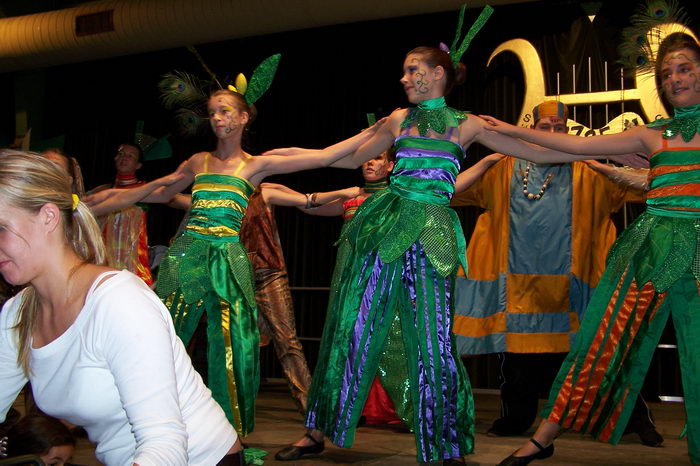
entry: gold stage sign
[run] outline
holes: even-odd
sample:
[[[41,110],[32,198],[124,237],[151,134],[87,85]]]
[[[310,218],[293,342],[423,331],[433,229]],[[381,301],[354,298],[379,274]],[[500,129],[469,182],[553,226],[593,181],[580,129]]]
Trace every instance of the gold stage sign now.
[[[618,116],[602,128],[590,129],[573,120],[568,120],[569,132],[583,136],[588,136],[620,132],[631,127],[668,116],[657,91],[654,76],[635,70],[635,82],[636,88],[554,95],[546,95],[543,67],[538,52],[529,41],[522,39],[514,39],[503,43],[496,48],[489,58],[487,67],[494,57],[505,51],[513,52],[518,58],[524,73],[525,89],[525,96],[518,121],[519,126],[529,127],[532,123],[532,109],[544,100],[558,100],[568,105],[596,105],[638,100],[647,120],[632,112],[626,112]],[[698,39],[688,28],[676,23],[669,23],[649,31],[647,37],[655,54],[658,50],[659,38],[680,30]]]

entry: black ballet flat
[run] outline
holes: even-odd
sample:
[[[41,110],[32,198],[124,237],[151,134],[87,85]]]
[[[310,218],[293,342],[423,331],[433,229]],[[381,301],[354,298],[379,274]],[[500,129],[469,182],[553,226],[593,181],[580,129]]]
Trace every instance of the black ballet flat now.
[[[498,464],[497,466],[524,466],[536,459],[545,459],[551,457],[554,452],[554,447],[553,442],[545,448],[532,437],[529,441],[535,445],[540,450],[533,454],[526,456],[515,456],[515,452]]]
[[[308,433],[304,435],[314,443],[312,445],[304,446],[299,446],[291,445],[281,450],[275,455],[275,459],[279,461],[292,461],[297,460],[303,456],[309,454],[318,454],[324,451],[325,446],[323,440],[319,442]]]

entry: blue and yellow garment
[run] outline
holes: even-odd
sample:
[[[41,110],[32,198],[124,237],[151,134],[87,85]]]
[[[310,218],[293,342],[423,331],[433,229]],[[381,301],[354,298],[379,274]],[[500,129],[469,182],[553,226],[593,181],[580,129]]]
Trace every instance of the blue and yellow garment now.
[[[604,270],[606,254],[616,238],[616,229],[609,216],[629,201],[641,201],[642,193],[625,187],[596,172],[583,162],[533,165],[529,173],[528,192],[537,193],[548,175],[552,175],[551,181],[540,199],[528,199],[523,193],[523,176],[527,162],[511,157],[505,157],[486,172],[482,178],[464,192],[453,197],[452,206],[474,205],[487,209],[479,217],[467,250],[469,268],[467,277],[461,276],[457,278],[455,332],[459,351],[463,354],[481,354],[498,352],[539,353],[567,352],[579,327],[581,317]]]

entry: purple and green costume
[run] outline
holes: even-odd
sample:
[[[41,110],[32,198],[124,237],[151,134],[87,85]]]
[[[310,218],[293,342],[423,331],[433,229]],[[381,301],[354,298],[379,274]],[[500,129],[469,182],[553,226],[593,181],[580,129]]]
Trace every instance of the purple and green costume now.
[[[449,140],[455,126],[450,119],[442,139],[409,136],[411,125],[395,140],[396,163],[389,187],[372,195],[358,209],[356,214],[344,227],[339,243],[345,244],[343,254],[338,257],[337,274],[308,402],[306,426],[321,431],[337,446],[350,447],[368,392],[379,367],[392,374],[392,379],[408,388],[412,409],[412,423],[419,462],[429,462],[461,456],[472,453],[474,442],[474,416],[473,401],[467,375],[455,346],[452,330],[454,277],[465,256],[465,241],[457,215],[449,206],[454,189],[454,183],[465,155],[462,148]],[[465,119],[465,114],[446,107],[442,98],[437,111],[451,111]]]

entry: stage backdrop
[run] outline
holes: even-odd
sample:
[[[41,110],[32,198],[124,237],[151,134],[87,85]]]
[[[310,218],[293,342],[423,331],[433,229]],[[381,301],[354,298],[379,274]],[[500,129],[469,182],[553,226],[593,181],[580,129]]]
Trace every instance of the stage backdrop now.
[[[282,53],[279,70],[271,89],[257,104],[259,115],[249,134],[248,150],[255,154],[271,148],[288,146],[323,147],[354,134],[365,126],[368,111],[380,117],[407,103],[399,81],[404,54],[416,46],[449,43],[453,38],[457,17],[457,11],[335,26],[196,45],[201,56],[220,77],[233,79],[240,71],[248,75],[262,59],[274,53]],[[213,138],[207,134],[188,139],[178,136],[171,114],[160,105],[156,85],[163,73],[176,70],[207,76],[197,59],[185,47],[167,50],[0,75],[0,92],[5,104],[0,115],[0,137],[9,143],[17,132],[15,109],[19,103],[30,106],[33,137],[38,140],[64,136],[66,151],[81,162],[87,188],[114,180],[113,158],[118,144],[133,138],[136,121],[144,121],[144,133],[157,137],[169,134],[175,157],[146,163],[139,174],[146,180],[171,171],[192,153],[213,148]],[[501,43],[514,38],[527,39],[535,48],[543,64],[545,94],[568,93],[628,88],[635,86],[630,78],[621,81],[616,51],[620,32],[637,2],[626,0],[590,3],[565,0],[556,0],[499,6],[463,59],[467,67],[468,80],[447,99],[451,106],[514,121],[519,117],[524,97],[524,73],[516,56],[508,52],[499,55],[487,68],[487,58]],[[294,209],[277,209],[278,222],[294,292],[298,328],[310,363],[313,367],[324,320],[328,286],[335,255],[333,244],[341,228],[341,219],[308,217]],[[325,169],[270,178],[302,192],[325,191],[356,185],[362,181],[357,171]],[[157,205],[149,212],[149,230],[152,244],[168,244],[182,214]],[[497,368],[491,357],[465,359],[475,388],[497,388]],[[577,109],[577,118],[594,128],[606,125],[604,105],[595,107],[589,118],[587,105]],[[478,211],[463,207],[458,210],[468,237]],[[273,377],[280,374],[272,352],[265,353],[264,376]],[[468,150],[468,166],[490,151],[475,145]],[[700,20],[698,2],[683,2],[691,14]],[[676,383],[659,388],[655,380],[655,391],[679,392]],[[625,110],[643,114],[635,102],[625,102]],[[609,105],[608,112],[613,116],[622,110],[622,105]],[[479,10],[468,10],[466,24],[471,24]],[[590,8],[597,9],[594,20],[589,19]],[[603,63],[608,62],[607,84]]]

